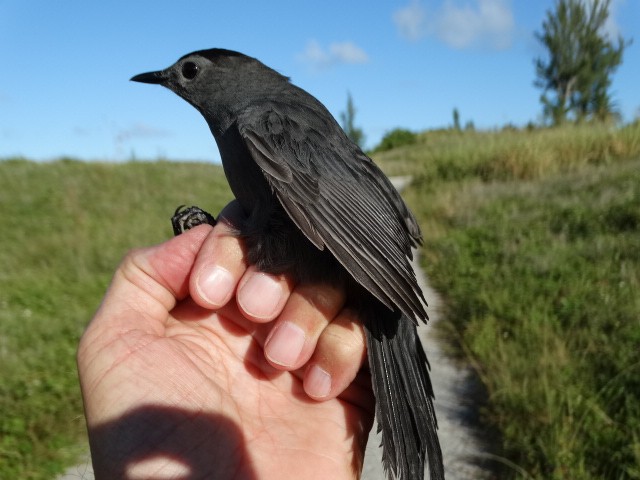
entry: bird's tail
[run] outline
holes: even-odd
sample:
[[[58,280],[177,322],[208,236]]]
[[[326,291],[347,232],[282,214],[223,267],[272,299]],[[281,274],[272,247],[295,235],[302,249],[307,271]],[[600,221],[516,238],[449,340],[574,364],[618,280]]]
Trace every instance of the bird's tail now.
[[[431,480],[444,480],[444,472],[442,455],[437,434],[437,423],[433,404],[434,394],[428,371],[429,365],[414,322],[405,315],[396,313],[393,320],[384,315],[371,315],[366,324],[366,332],[369,364],[371,372],[373,390],[376,400],[376,415],[378,423],[378,431],[382,431],[383,464],[388,476],[404,480],[424,480],[425,453],[427,458]]]

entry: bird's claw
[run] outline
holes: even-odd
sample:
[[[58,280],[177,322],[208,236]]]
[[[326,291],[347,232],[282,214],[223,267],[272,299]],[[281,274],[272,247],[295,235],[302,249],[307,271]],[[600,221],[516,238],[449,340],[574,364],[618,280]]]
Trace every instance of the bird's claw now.
[[[174,235],[177,236],[192,228],[202,224],[208,224],[212,226],[216,226],[216,219],[212,215],[196,206],[185,208],[185,205],[181,205],[176,210],[171,219]]]

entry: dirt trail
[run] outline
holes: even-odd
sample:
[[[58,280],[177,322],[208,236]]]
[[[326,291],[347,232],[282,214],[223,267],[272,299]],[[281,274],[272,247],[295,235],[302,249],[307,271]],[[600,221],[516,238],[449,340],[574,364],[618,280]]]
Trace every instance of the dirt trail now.
[[[436,397],[435,407],[439,426],[439,435],[447,480],[492,479],[494,475],[487,465],[491,457],[489,436],[475,426],[477,402],[482,395],[478,390],[478,383],[471,369],[457,362],[445,355],[442,341],[438,339],[434,328],[437,323],[442,320],[441,311],[442,302],[437,292],[431,288],[419,264],[419,259],[417,253],[414,257],[413,265],[429,306],[428,311],[430,320],[428,326],[419,326],[419,334],[431,365],[431,378]],[[380,437],[374,433],[378,427],[374,425],[367,447],[362,480],[386,480],[381,464]],[[411,177],[393,177],[392,182],[400,192],[410,181]]]
[[[441,342],[436,336],[434,326],[442,319],[440,310],[442,303],[438,294],[431,288],[418,264],[417,254],[414,258],[414,268],[428,303],[429,325],[419,327],[419,334],[431,365],[431,378],[436,397],[435,405],[439,428],[439,435],[445,468],[446,480],[490,479],[495,477],[489,467],[485,466],[491,456],[488,437],[475,426],[476,411],[475,400],[481,395],[478,391],[477,382],[471,369],[460,364],[445,355]],[[375,425],[368,442],[362,480],[386,480],[381,464],[380,437],[375,434]]]

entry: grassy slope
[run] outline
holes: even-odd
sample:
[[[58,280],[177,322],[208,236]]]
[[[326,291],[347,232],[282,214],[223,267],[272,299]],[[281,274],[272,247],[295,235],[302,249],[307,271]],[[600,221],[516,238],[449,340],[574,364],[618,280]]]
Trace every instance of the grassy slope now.
[[[75,349],[82,330],[100,301],[114,268],[126,251],[132,248],[161,241],[172,235],[169,218],[179,203],[198,204],[215,212],[231,197],[220,169],[209,165],[155,163],[105,164],[88,164],[76,162],[33,163],[22,161],[0,162],[0,223],[3,227],[0,239],[0,416],[0,478],[49,479],[78,453],[75,448],[84,431],[75,363]]]
[[[539,478],[625,478],[640,473],[636,468],[640,459],[640,351],[640,161],[606,168],[588,168],[579,173],[528,184],[470,188],[457,198],[455,213],[447,218],[452,231],[428,244],[435,258],[431,271],[437,286],[448,296],[452,324],[481,368],[481,375],[491,394],[491,418],[503,432],[507,456]]]
[[[448,328],[460,348],[477,366],[490,395],[486,419],[502,431],[505,456],[532,477],[566,479],[640,478],[640,250],[640,161],[623,159],[639,155],[640,129],[638,125],[616,133],[588,128],[523,133],[477,134],[456,139],[450,135],[424,139],[424,148],[408,148],[403,157],[415,161],[393,166],[394,159],[384,155],[377,159],[386,165],[418,176],[408,198],[419,215],[426,237],[426,269],[436,287],[444,294],[448,309]]]
[[[417,180],[407,195],[425,230],[427,271],[446,299],[449,310],[449,330],[478,368],[491,396],[486,418],[501,428],[506,456],[536,478],[639,478],[640,449],[639,372],[640,313],[638,275],[640,268],[640,163],[622,159],[640,155],[640,127],[617,132],[588,128],[533,132],[465,133],[442,132],[423,136],[419,145],[385,153],[376,157],[390,173],[412,173]],[[77,339],[101,298],[114,267],[129,248],[161,241],[171,235],[168,218],[177,204],[196,204],[215,212],[231,197],[219,169],[210,165],[171,163],[87,164],[75,162],[36,163],[13,161],[0,163],[0,220],[4,226],[0,247],[0,478],[48,479],[75,456],[84,428],[74,361]]]

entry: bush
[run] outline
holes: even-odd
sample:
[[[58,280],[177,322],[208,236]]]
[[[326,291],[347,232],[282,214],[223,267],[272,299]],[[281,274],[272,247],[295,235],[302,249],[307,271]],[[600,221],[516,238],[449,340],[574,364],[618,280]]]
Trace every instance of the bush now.
[[[387,151],[397,147],[415,144],[417,141],[417,134],[409,130],[401,128],[396,128],[386,133],[378,146],[374,148],[374,152]]]

